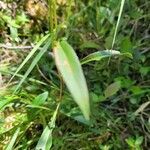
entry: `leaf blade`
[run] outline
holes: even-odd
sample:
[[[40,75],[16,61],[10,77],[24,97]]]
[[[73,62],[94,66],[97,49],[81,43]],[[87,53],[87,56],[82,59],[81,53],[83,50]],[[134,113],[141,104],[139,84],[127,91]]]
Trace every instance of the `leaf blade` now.
[[[31,51],[24,60],[18,68],[11,78],[8,83],[9,84],[12,80],[23,67],[34,54],[41,45],[50,35],[49,34],[45,36],[38,42],[38,43]]]
[[[121,82],[120,81],[116,81],[118,82],[115,82],[109,85],[104,92],[105,96],[105,98],[111,97],[112,96],[118,92],[120,90],[121,86]]]
[[[6,148],[6,150],[12,150],[16,140],[20,131],[20,128],[18,128],[15,132],[10,142]]]
[[[116,55],[120,55],[120,52],[119,51],[111,50],[102,50],[104,51],[100,51],[92,53],[87,56],[81,60],[81,63],[82,65],[92,61],[99,61],[103,58],[104,58]]]
[[[35,150],[49,150],[51,148],[52,144],[52,132],[55,127],[55,123],[58,111],[60,104],[60,102],[57,106],[57,107],[52,117],[50,122],[49,122],[48,126],[46,126],[37,144]]]
[[[40,106],[44,104],[44,103],[48,97],[48,92],[47,91],[39,95],[32,101],[32,105],[36,106]]]
[[[90,110],[89,101],[89,96],[85,78],[84,77],[82,69],[78,58],[73,49],[67,42],[63,40],[63,41],[57,43],[54,49],[54,54],[56,65],[62,76],[67,86],[75,101],[78,105],[80,108],[84,116],[88,121],[89,119]]]
[[[23,77],[17,86],[14,92],[15,93],[20,87],[30,73],[33,69],[37,63],[43,55],[47,50],[49,48],[50,44],[51,44],[49,40],[48,40],[46,44],[44,45],[42,49],[35,57],[31,64],[26,72],[23,76]]]
[[[127,52],[128,53],[120,53],[119,51],[113,50],[101,50],[103,51],[99,51],[92,53],[85,57],[80,61],[82,65],[88,63],[92,61],[99,61],[104,58],[108,58],[112,56],[125,56],[132,59],[132,54]]]

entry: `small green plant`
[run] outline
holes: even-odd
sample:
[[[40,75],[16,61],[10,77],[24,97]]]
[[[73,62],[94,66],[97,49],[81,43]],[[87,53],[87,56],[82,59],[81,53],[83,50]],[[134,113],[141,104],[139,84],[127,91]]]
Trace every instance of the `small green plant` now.
[[[143,137],[142,136],[138,136],[135,138],[131,137],[127,139],[126,140],[126,141],[128,145],[131,150],[142,150],[141,147],[141,146],[143,142]]]
[[[58,25],[57,21],[57,17],[56,0],[50,0],[48,1],[49,13],[49,34],[48,34],[42,38],[40,42],[34,47],[22,63],[14,74],[10,81],[11,81],[28,61],[34,56],[34,59],[33,59],[31,64],[24,75],[17,87],[15,91],[16,93],[20,87],[25,80],[37,64],[41,58],[49,49],[53,50],[54,57],[56,64],[57,67],[60,73],[75,101],[79,106],[85,118],[88,120],[90,119],[90,106],[88,89],[87,87],[85,78],[82,70],[81,65],[91,61],[98,61],[106,57],[110,57],[114,55],[127,55],[131,57],[130,54],[121,54],[120,52],[113,50],[107,50],[91,54],[81,60],[81,64],[75,52],[71,46],[70,46],[66,40],[62,40],[62,37],[59,37],[59,33],[60,33],[62,29],[67,30],[68,29],[63,28],[67,21],[69,21],[69,17],[71,13],[71,0],[70,0],[68,4],[69,4],[68,8],[66,9],[68,12],[66,16],[67,16],[66,21],[59,25]],[[44,139],[47,141],[45,138],[46,135],[47,139],[50,135],[51,136],[52,129],[50,130],[46,127],[38,143],[37,148],[38,149],[40,149],[42,144],[44,144],[40,142]],[[123,9],[124,1],[122,1],[122,4],[120,9],[119,16],[116,28],[113,42],[112,47],[113,47],[115,40],[118,27],[121,16],[122,11]],[[58,111],[59,105],[58,105],[51,122],[53,127],[56,119],[56,115]],[[52,146],[50,145],[52,144],[45,143],[45,148],[43,149],[48,149]],[[35,54],[40,47],[41,45],[42,47],[40,50],[37,54]],[[109,94],[105,92],[106,97],[111,94]],[[46,148],[47,146],[46,145],[48,144],[48,148]]]
[[[147,50],[148,45],[145,41],[147,33],[143,32],[146,23],[143,23],[144,17],[141,15],[148,2],[139,2],[141,6],[138,8],[135,1],[126,1],[126,14],[122,20],[121,17],[125,0],[121,0],[121,6],[118,0],[102,1],[97,0],[95,1],[90,0],[86,1],[67,1],[58,8],[55,0],[48,0],[49,10],[49,30],[43,34],[36,33],[40,40],[36,40],[32,37],[34,41],[39,41],[29,53],[14,74],[15,66],[10,69],[11,70],[0,68],[0,72],[2,75],[12,75],[11,82],[15,75],[21,80],[11,88],[8,88],[9,92],[4,96],[0,96],[0,113],[4,114],[7,109],[15,108],[17,112],[11,111],[10,116],[13,114],[12,119],[17,120],[12,122],[10,128],[5,128],[5,123],[8,117],[0,117],[0,139],[4,140],[3,135],[9,135],[9,144],[4,148],[14,149],[30,149],[34,148],[38,150],[43,149],[98,149],[124,149],[128,145],[130,149],[140,150],[148,145],[149,129],[149,88],[149,80],[148,75],[149,71],[148,62],[149,55],[144,54]],[[16,37],[22,40],[20,36],[20,28],[15,18],[11,22],[11,17],[5,17],[4,24],[9,24],[10,34],[13,38],[12,41],[16,41]],[[139,144],[140,138],[124,138],[134,136],[135,132],[143,137],[143,143]],[[137,32],[130,31],[131,26],[135,31]],[[142,29],[141,33],[136,31]],[[13,95],[9,93],[13,91]],[[137,8],[132,10],[132,7]],[[64,87],[64,82],[67,88]],[[131,59],[124,59],[126,57]],[[115,15],[119,12],[119,15]],[[0,95],[3,95],[1,91]]]
[[[62,37],[59,37],[58,34],[62,29],[65,30],[64,26],[65,22],[59,25],[57,25],[56,0],[50,0],[48,1],[49,11],[49,20],[50,24],[49,27],[49,34],[44,37],[43,38],[34,48],[28,55],[26,58],[14,74],[10,81],[13,79],[13,78],[28,61],[35,53],[42,44],[44,44],[43,48],[40,51],[35,57],[22,79],[18,85],[15,91],[16,92],[38,62],[40,59],[49,48],[54,50],[54,57],[56,64],[56,65],[62,76],[69,90],[73,96],[77,104],[78,104],[82,111],[86,119],[89,120],[90,112],[89,100],[88,91],[84,75],[82,70],[81,65],[77,56],[74,52],[73,48],[66,42],[68,41],[61,41]],[[105,51],[97,52],[89,55],[81,60],[81,63],[84,64],[91,61],[100,60],[106,57],[110,57],[114,55],[126,55],[132,57],[130,53],[126,54],[121,54],[120,52],[112,50],[107,50]],[[119,16],[116,28],[113,42],[115,42],[116,35],[123,8],[124,2],[125,1],[122,1],[120,9]],[[67,8],[68,14],[66,20],[67,21],[69,20],[67,20],[70,15],[71,1],[69,1],[69,12]],[[69,78],[67,77],[73,77],[71,78],[67,79]]]
[[[57,1],[53,0],[48,2],[49,6],[50,25],[50,29],[49,34],[48,34],[42,38],[40,42],[35,46],[22,63],[12,77],[9,82],[14,78],[14,77],[22,68],[35,53],[41,45],[45,45],[42,48],[35,57],[32,62],[30,66],[24,75],[17,87],[15,91],[16,92],[20,87],[27,77],[28,76],[39,61],[40,59],[48,49],[54,49],[54,59],[56,60],[56,64],[65,81],[75,100],[80,107],[86,119],[89,120],[90,112],[89,100],[88,91],[84,76],[81,68],[80,63],[76,55],[70,45],[66,42],[59,42],[62,37],[57,37],[57,32],[61,32],[60,31],[63,25],[57,26],[56,4],[56,2]],[[69,79],[71,80],[67,80],[67,76],[74,77]],[[80,88],[81,89],[83,90],[81,92]],[[71,1],[69,4],[71,5]],[[57,43],[56,45],[55,47],[55,43]],[[64,58],[64,54],[66,55]],[[58,61],[62,60],[61,61],[61,62]],[[78,82],[81,81],[81,83]],[[55,40],[58,39],[57,41]],[[76,65],[75,67],[73,66]],[[78,93],[79,95],[76,94]]]

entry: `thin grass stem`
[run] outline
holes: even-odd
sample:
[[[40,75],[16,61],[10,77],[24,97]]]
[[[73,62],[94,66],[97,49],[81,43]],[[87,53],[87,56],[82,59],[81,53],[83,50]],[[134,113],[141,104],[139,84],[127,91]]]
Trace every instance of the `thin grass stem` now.
[[[112,48],[110,49],[113,49],[116,39],[117,33],[119,26],[121,18],[122,12],[123,12],[123,8],[125,3],[125,0],[122,0],[121,3],[120,9],[117,22],[114,35],[112,44]]]

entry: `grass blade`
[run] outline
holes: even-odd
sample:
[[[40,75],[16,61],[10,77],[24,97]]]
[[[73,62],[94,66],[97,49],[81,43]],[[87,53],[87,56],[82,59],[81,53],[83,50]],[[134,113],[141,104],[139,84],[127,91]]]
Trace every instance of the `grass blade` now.
[[[90,54],[81,60],[81,63],[82,65],[92,61],[100,61],[101,59],[113,56],[125,56],[132,59],[132,54],[130,53],[120,53],[119,51],[113,50],[105,50],[101,51],[95,52],[91,54]]]
[[[0,112],[4,107],[5,106],[10,102],[12,101],[9,99],[8,100],[6,99],[2,100],[0,100]]]
[[[31,51],[25,59],[18,68],[14,74],[11,78],[8,83],[9,84],[12,80],[22,68],[34,54],[43,43],[47,40],[50,35],[49,34],[45,36],[37,43],[37,44]]]
[[[68,41],[63,40],[63,41],[57,43],[55,48],[54,49],[54,54],[56,65],[62,76],[67,86],[75,101],[77,103],[86,119],[89,120],[90,111],[89,100],[89,96],[85,78],[82,70],[81,65],[78,58],[73,49],[67,42]]]
[[[20,128],[18,128],[15,132],[10,142],[6,148],[5,150],[12,150],[16,140],[20,131]]]
[[[114,35],[112,45],[112,49],[113,49],[116,38],[117,33],[119,26],[120,21],[123,10],[124,5],[125,1],[126,0],[122,0],[121,3],[119,14],[116,26]]]
[[[37,80],[33,78],[31,78],[27,79],[31,82],[39,84],[46,85],[44,86],[48,85],[48,84],[39,80]],[[0,69],[0,73],[5,74],[3,75],[7,75],[12,74],[13,76],[14,72],[8,71],[4,71]],[[16,74],[16,77],[21,78],[23,78],[23,75],[19,74]]]
[[[45,44],[38,54],[36,56],[32,62],[28,69],[19,83],[16,88],[14,92],[15,93],[20,87],[30,73],[33,69],[40,59],[50,46],[51,43],[50,40],[47,40],[46,44]]]
[[[135,117],[136,116],[140,113],[144,111],[145,108],[149,105],[150,105],[150,101],[148,101],[144,103],[134,112]]]
[[[51,148],[52,144],[52,132],[55,127],[55,123],[58,111],[60,104],[60,102],[57,106],[57,107],[51,119],[51,120],[44,130],[41,136],[35,149],[38,150],[49,150]]]

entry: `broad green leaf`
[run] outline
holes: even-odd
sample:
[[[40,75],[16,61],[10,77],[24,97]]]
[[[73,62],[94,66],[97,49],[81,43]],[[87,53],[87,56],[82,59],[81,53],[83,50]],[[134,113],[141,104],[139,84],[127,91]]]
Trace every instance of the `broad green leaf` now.
[[[57,107],[52,117],[50,122],[49,123],[45,128],[39,140],[35,149],[36,150],[50,150],[50,149],[52,145],[52,132],[55,127],[55,123],[58,111],[60,104],[60,102],[57,106]]]
[[[81,60],[81,63],[82,65],[92,61],[100,61],[101,59],[113,56],[125,56],[131,58],[132,58],[132,54],[130,53],[120,53],[119,51],[113,50],[103,50],[101,51],[95,52],[91,54],[90,54]]]
[[[120,55],[120,52],[119,51],[111,50],[105,50],[101,51],[95,52],[91,54],[90,54],[81,60],[81,64],[85,64],[92,61],[99,61],[103,58],[110,57],[114,55]]]
[[[29,119],[31,119],[31,120],[35,118],[36,116],[36,114],[37,116],[41,109],[45,110],[49,110],[49,109],[43,106],[45,102],[48,97],[48,92],[45,92],[41,94],[36,97],[30,104],[30,105],[25,106],[29,108],[29,113],[28,111],[29,115]]]
[[[121,87],[121,83],[118,81],[116,82],[115,82],[109,85],[104,92],[106,98],[111,96],[115,94],[119,91]]]
[[[0,18],[2,18],[4,22],[5,22],[9,25],[8,26],[16,27],[14,28],[20,28],[20,24],[19,26],[16,22],[16,20],[12,19],[13,18],[7,15],[4,15],[4,13],[0,12]]]
[[[20,131],[20,128],[18,128],[15,132],[10,142],[6,148],[5,150],[12,150],[16,140]]]
[[[25,59],[18,68],[14,74],[11,78],[9,82],[9,84],[12,80],[22,68],[29,60],[34,54],[43,43],[47,40],[50,35],[49,34],[45,36],[41,39],[42,40],[37,43],[37,44],[31,51]]]
[[[145,89],[143,89],[139,86],[132,86],[130,90],[132,93],[132,94],[137,95],[142,94],[144,90]]]
[[[128,37],[124,37],[121,42],[120,47],[122,52],[131,52],[132,54],[133,50],[132,52],[133,47],[132,43],[130,39],[130,37],[126,36]]]
[[[14,40],[12,41],[16,41],[19,42],[18,31],[18,29],[14,27],[10,26],[10,28],[9,26],[10,30],[11,38]]]
[[[90,54],[81,60],[81,63],[82,65],[87,63],[91,61],[99,61],[103,58],[110,57],[114,55],[120,55],[120,52],[119,51],[111,50],[104,50],[102,51],[95,52],[91,54]]]
[[[20,87],[30,73],[41,58],[47,50],[49,47],[51,43],[49,40],[48,40],[41,50],[40,51],[35,57],[28,69],[19,83],[16,88],[14,92],[16,92]]]
[[[144,66],[146,67],[140,67],[140,73],[144,76],[148,75],[149,72],[150,74],[150,67],[148,66]]]
[[[67,41],[64,40],[60,42],[57,42],[55,47],[54,48],[54,54],[56,65],[62,76],[67,86],[75,101],[79,106],[83,114],[87,120],[89,120],[90,110],[89,99],[89,95],[87,87],[86,82],[81,66],[78,58],[73,49],[67,42]]]
[[[138,136],[135,141],[135,145],[138,146],[142,144],[143,142],[143,136]]]
[[[125,140],[130,147],[134,147],[135,145],[134,144],[135,142],[133,138],[131,137],[127,138],[129,139],[125,139]]]
[[[43,105],[46,100],[48,97],[48,92],[45,92],[39,95],[33,100],[32,104],[36,106],[38,106]]]

